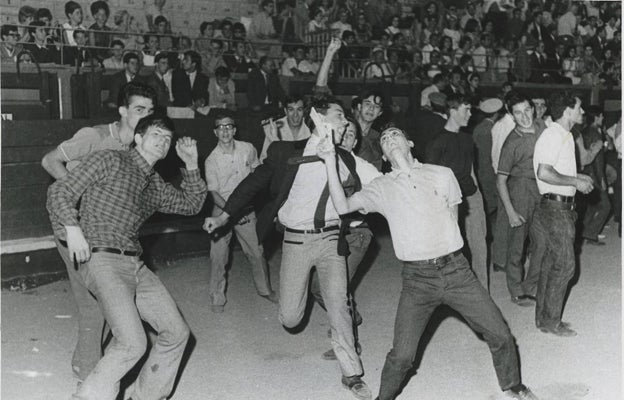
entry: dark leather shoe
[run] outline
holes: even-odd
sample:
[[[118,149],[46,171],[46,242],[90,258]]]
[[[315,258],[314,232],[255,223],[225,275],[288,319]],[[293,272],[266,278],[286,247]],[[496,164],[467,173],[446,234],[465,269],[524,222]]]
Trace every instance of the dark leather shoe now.
[[[273,303],[278,304],[279,302],[279,298],[276,292],[272,291],[270,291],[272,292],[266,295],[260,295],[260,297],[262,297],[268,300]]]
[[[357,399],[362,400],[372,400],[372,394],[366,383],[362,380],[360,376],[356,376],[348,377],[343,376],[341,380],[344,387],[351,391],[351,392]]]
[[[605,242],[598,239],[589,239],[585,238],[584,243],[589,245],[596,246],[603,246],[606,244]]]
[[[528,295],[522,295],[520,296],[513,297],[512,296],[511,301],[516,304],[523,307],[529,307],[534,305],[536,300],[534,296]]]
[[[572,337],[577,336],[577,332],[569,328],[569,324],[560,323],[554,327],[546,327],[544,326],[539,328],[541,332],[547,333],[551,333],[557,336],[564,337]]]

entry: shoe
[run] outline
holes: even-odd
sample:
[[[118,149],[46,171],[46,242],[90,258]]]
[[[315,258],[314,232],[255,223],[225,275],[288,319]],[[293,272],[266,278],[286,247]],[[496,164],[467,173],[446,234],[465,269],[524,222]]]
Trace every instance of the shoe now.
[[[211,304],[211,309],[213,313],[223,313],[224,311],[224,305],[217,305],[213,304],[212,306]]]
[[[512,388],[504,392],[505,397],[510,399],[525,400],[540,400],[529,388],[520,383],[519,388]]]
[[[605,242],[598,239],[591,239],[585,238],[584,241],[585,244],[596,246],[602,246],[606,244]]]
[[[364,400],[372,400],[372,394],[366,383],[362,380],[360,376],[356,376],[348,377],[343,376],[341,380],[344,387],[351,391],[351,392],[357,399]]]
[[[329,350],[323,353],[321,357],[324,360],[336,360],[337,358],[333,349],[329,349]],[[356,353],[361,356],[362,350],[361,345],[360,345],[358,341],[355,346]]]
[[[270,291],[272,292],[266,295],[260,295],[260,297],[262,297],[266,299],[275,304],[278,304],[279,302],[279,298],[276,292],[272,291]]]
[[[571,324],[568,322],[561,321],[560,320],[559,325],[564,327],[569,328],[571,327]],[[539,329],[540,329],[544,326],[536,323],[536,327]]]
[[[505,271],[505,267],[495,263],[493,263],[492,268],[494,272],[503,272]]]
[[[551,333],[557,336],[564,337],[572,337],[577,336],[577,332],[571,329],[568,324],[559,323],[559,324],[552,328],[544,326],[539,328],[541,332],[547,333]]]
[[[530,295],[519,295],[521,296],[516,296],[511,298],[511,301],[516,304],[523,307],[529,307],[534,305],[536,301],[535,297]]]

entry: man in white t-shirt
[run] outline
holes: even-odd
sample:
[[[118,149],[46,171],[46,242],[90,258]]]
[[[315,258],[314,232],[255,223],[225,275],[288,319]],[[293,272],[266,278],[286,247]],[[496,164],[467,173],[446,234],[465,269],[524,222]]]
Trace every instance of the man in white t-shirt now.
[[[270,144],[275,141],[297,141],[306,139],[310,137],[311,133],[307,125],[303,123],[304,111],[304,105],[303,98],[296,94],[287,98],[286,97],[284,111],[286,115],[278,120],[271,119],[263,125],[265,135],[265,139],[259,159],[262,163],[267,156],[267,150]]]
[[[583,111],[581,107],[581,100],[566,92],[562,91],[553,93],[549,102],[549,108],[553,123],[543,131],[535,145],[533,163],[538,189],[542,198],[534,214],[535,237],[537,242],[544,243],[545,247],[538,285],[535,321],[537,327],[543,332],[565,337],[576,336],[576,332],[570,328],[569,324],[561,321],[564,300],[569,281],[573,277],[575,269],[575,254],[574,249],[576,213],[574,197],[577,190],[585,194],[593,190],[593,182],[589,176],[577,173],[574,139],[570,131],[572,125],[583,122]]]

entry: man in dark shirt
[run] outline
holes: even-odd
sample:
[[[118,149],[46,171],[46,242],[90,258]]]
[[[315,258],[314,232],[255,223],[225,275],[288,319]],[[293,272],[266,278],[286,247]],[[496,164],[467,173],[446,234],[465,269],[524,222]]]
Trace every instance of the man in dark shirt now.
[[[157,330],[158,336],[136,381],[133,398],[166,398],[172,390],[175,378],[189,335],[189,329],[167,290],[154,273],[150,271],[140,259],[141,249],[138,239],[138,229],[155,211],[188,215],[199,213],[207,194],[206,186],[199,173],[196,141],[187,137],[180,139],[176,145],[176,152],[186,166],[182,171],[183,179],[180,190],[165,182],[153,169],[154,164],[167,155],[174,131],[173,121],[166,117],[157,117],[152,115],[144,118],[136,125],[134,138],[136,147],[128,151],[105,150],[91,154],[79,166],[50,186],[48,193],[47,207],[54,230],[62,245],[66,246],[89,290],[95,297],[114,336],[105,354],[79,388],[74,399],[116,398],[120,381],[145,353],[147,340],[142,323],[142,319]],[[80,209],[75,208],[80,199]]]
[[[468,245],[472,269],[483,286],[488,290],[486,231],[485,214],[482,195],[475,183],[476,179],[473,170],[473,142],[471,136],[459,130],[467,125],[471,115],[471,106],[469,100],[461,95],[455,94],[447,97],[447,109],[448,119],[444,128],[429,144],[426,151],[425,162],[445,166],[452,170],[459,184],[463,196],[466,200],[459,208],[459,223]]]

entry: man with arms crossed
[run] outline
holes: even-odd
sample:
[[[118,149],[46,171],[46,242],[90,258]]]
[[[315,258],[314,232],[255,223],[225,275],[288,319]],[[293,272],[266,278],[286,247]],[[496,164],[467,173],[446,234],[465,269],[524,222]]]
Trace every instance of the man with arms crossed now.
[[[155,212],[193,215],[201,210],[207,191],[198,168],[196,142],[188,137],[181,138],[176,145],[176,152],[187,168],[181,170],[183,178],[180,191],[167,183],[153,170],[154,164],[166,156],[175,130],[170,118],[151,115],[140,120],[135,129],[135,148],[128,151],[106,150],[91,154],[74,170],[49,187],[47,206],[53,227],[61,245],[67,246],[70,257],[79,263],[79,273],[89,291],[94,295],[113,334],[112,340],[105,354],[78,389],[72,398],[83,400],[92,399],[113,400],[118,394],[120,381],[143,356],[147,346],[147,338],[141,321],[148,322],[156,331],[158,336],[137,379],[132,397],[136,399],[160,399],[169,396],[189,335],[189,330],[170,294],[154,273],[150,271],[140,259],[142,249],[138,240],[138,229]],[[80,209],[76,208],[80,199]]]
[[[83,158],[93,152],[101,150],[129,150],[131,144],[134,140],[134,130],[139,120],[153,112],[156,94],[149,86],[136,82],[131,82],[121,87],[118,105],[120,120],[111,124],[82,128],[70,139],[63,142],[56,148],[45,155],[42,160],[42,166],[51,176],[58,180],[64,176],[81,162]],[[87,289],[83,280],[75,267],[66,246],[60,244],[59,237],[55,234],[55,243],[67,270],[71,287],[78,310],[78,339],[72,360],[72,367],[75,377],[79,382],[84,381],[101,357],[101,342],[104,323],[104,319],[96,301]]]
[[[542,133],[536,143],[533,159],[533,166],[541,199],[534,215],[534,221],[537,241],[545,245],[538,284],[535,320],[537,328],[544,332],[563,337],[577,336],[567,323],[561,321],[564,300],[569,281],[573,277],[575,268],[575,258],[574,249],[576,213],[574,199],[577,190],[585,194],[593,191],[593,182],[589,176],[577,173],[574,138],[570,131],[572,125],[582,123],[583,113],[580,99],[563,90],[552,95],[549,100],[549,109],[553,122]]]
[[[396,316],[393,348],[388,355],[382,372],[379,399],[384,400],[394,399],[414,360],[420,338],[434,309],[439,305],[446,304],[462,314],[472,328],[481,333],[490,347],[500,387],[509,399],[537,400],[536,396],[521,383],[518,359],[514,339],[499,310],[472,272],[461,250],[463,243],[457,221],[457,206],[461,201],[461,191],[453,172],[445,167],[420,163],[412,157],[410,149],[413,144],[399,128],[387,128],[381,135],[380,141],[384,156],[392,165],[392,172],[377,178],[350,197],[346,199],[337,176],[333,144],[325,141],[319,144],[318,153],[325,162],[331,196],[339,215],[359,211],[364,213],[380,212],[388,221],[396,255],[403,263],[403,287]]]

